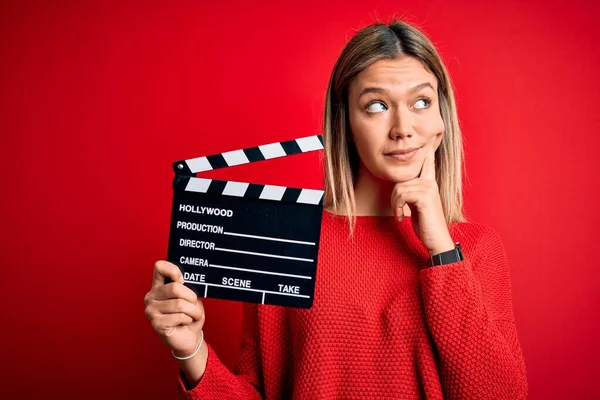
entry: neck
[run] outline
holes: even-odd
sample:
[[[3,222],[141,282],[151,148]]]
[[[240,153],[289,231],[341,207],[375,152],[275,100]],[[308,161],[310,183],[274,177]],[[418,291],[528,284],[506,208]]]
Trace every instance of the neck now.
[[[366,167],[361,164],[358,174],[354,190],[356,207],[356,216],[365,215],[394,216],[394,211],[391,205],[391,196],[395,183],[378,178],[371,174]],[[406,204],[404,207],[404,216],[410,216],[410,209]]]

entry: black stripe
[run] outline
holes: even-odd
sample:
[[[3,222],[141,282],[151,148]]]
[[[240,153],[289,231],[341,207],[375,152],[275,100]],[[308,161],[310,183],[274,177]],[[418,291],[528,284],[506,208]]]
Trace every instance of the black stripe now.
[[[209,162],[213,169],[217,169],[221,168],[228,167],[228,166],[222,154],[217,154],[213,155],[207,156],[207,158]]]
[[[258,147],[252,147],[254,148],[249,148],[243,150],[250,163],[258,161],[266,160]]]
[[[324,193],[321,197],[320,201],[319,201],[318,205],[323,205],[324,203]]]
[[[295,140],[292,140],[288,141],[280,142],[280,143],[284,150],[287,155],[290,155],[302,153],[301,149],[300,148]]]
[[[322,146],[324,147],[325,146],[324,144],[324,140],[323,135],[317,135],[319,140],[320,141]]]
[[[176,176],[173,181],[173,189],[178,190],[185,190],[190,179],[190,177],[188,176]]]
[[[285,191],[281,201],[294,202],[296,202],[302,190],[302,189],[291,188],[287,188]]]
[[[227,181],[216,180],[212,180],[207,191],[208,194],[222,194],[223,191],[227,183]]]
[[[261,194],[264,187],[264,185],[254,184],[250,184],[247,189],[245,194],[244,197],[251,198],[259,198],[260,194]]]

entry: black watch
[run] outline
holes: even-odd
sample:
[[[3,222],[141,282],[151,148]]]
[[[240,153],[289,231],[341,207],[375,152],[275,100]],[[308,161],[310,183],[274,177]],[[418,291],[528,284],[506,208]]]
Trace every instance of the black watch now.
[[[455,242],[455,248],[451,250],[436,254],[430,257],[429,266],[443,265],[461,261],[465,259],[459,242]]]

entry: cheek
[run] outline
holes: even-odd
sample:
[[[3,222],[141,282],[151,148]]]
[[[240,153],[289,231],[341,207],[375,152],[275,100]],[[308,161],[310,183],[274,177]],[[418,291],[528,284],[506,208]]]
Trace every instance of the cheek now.
[[[379,140],[378,142],[379,135],[375,132],[377,128],[370,124],[363,118],[358,115],[351,113],[349,116],[350,127],[352,134],[352,139],[358,151],[362,158],[371,158],[373,153],[380,147]]]
[[[355,110],[351,110],[349,114],[349,120],[350,128],[352,132],[354,137],[360,137],[366,134],[368,130],[368,125],[365,120],[365,119],[361,117],[360,112]]]
[[[444,132],[444,121],[438,113],[435,117],[430,117],[423,120],[420,125],[420,130],[422,135],[432,138]]]
[[[354,143],[356,147],[360,157],[363,161],[367,161],[375,157],[375,153],[379,147],[375,140],[373,135],[354,133]]]

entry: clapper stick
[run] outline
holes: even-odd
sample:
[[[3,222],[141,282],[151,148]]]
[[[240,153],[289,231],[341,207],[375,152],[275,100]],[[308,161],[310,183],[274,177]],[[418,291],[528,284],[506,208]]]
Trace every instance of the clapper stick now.
[[[185,283],[199,296],[204,297],[301,308],[311,308],[313,302],[323,206],[323,191],[319,190],[200,178],[195,174],[206,171],[324,149],[322,134],[297,139],[174,162],[173,198],[168,253],[167,259],[181,269]]]

